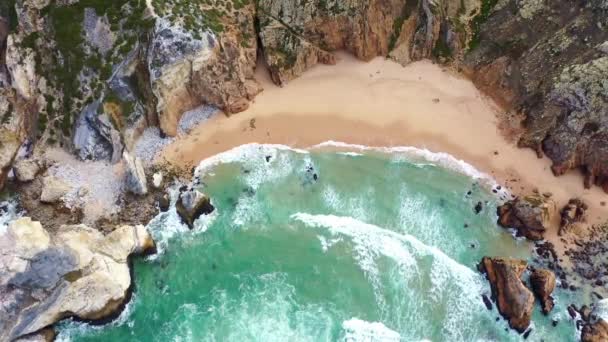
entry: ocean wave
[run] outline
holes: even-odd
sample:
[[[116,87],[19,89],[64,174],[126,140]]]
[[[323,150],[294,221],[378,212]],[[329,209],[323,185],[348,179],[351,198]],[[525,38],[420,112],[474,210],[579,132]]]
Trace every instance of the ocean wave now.
[[[478,170],[472,165],[445,152],[434,152],[424,148],[419,148],[411,146],[377,147],[333,141],[330,140],[316,145],[309,148],[311,150],[315,149],[332,148],[363,151],[372,151],[387,154],[400,154],[405,155],[406,159],[413,162],[417,159],[424,161],[430,162],[435,165],[484,181],[485,185],[489,188],[495,188],[499,185],[494,178],[489,175]],[[504,187],[498,191],[498,195],[511,195]]]
[[[380,322],[369,322],[356,318],[352,318],[342,323],[342,328],[344,331],[344,335],[341,340],[345,342],[383,342],[400,341],[402,335],[388,328]]]
[[[10,222],[20,217],[22,213],[19,211],[17,202],[12,200],[5,201],[0,201],[0,235],[7,229]]]
[[[353,256],[373,287],[383,321],[398,314],[403,316],[399,320],[404,330],[408,329],[412,335],[407,338],[417,338],[422,333],[420,323],[417,327],[415,322],[423,323],[418,316],[428,311],[437,303],[445,303],[445,307],[436,318],[443,316],[442,337],[462,341],[467,340],[469,334],[476,332],[473,316],[479,318],[479,313],[485,310],[480,299],[481,294],[489,290],[481,275],[451,258],[436,247],[426,245],[412,235],[402,234],[351,218],[331,215],[314,215],[306,213],[298,213],[291,216],[293,220],[299,221],[310,227],[327,229],[331,236],[348,238],[353,244]],[[386,301],[385,295],[388,286],[400,290],[402,302],[391,304],[398,306],[394,311]],[[380,268],[380,257],[390,258],[396,265],[396,272]],[[387,285],[385,280],[388,275],[393,285]],[[412,284],[421,290],[411,291]]]

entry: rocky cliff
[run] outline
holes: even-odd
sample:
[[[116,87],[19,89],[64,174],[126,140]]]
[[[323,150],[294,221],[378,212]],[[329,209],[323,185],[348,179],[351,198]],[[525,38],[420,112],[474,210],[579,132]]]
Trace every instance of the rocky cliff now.
[[[586,174],[585,186],[597,184],[608,190],[607,100],[608,48],[608,2],[601,0],[572,4],[566,1],[506,0],[229,0],[188,1],[184,0],[120,0],[108,2],[97,0],[10,0],[0,11],[0,113],[3,125],[17,134],[17,141],[37,141],[41,144],[61,145],[82,158],[118,161],[124,149],[130,150],[139,134],[148,126],[159,126],[165,134],[175,135],[181,115],[203,103],[219,107],[229,114],[244,110],[261,89],[253,75],[258,62],[266,64],[274,82],[282,86],[317,63],[336,63],[335,50],[346,50],[362,60],[384,55],[402,64],[425,58],[451,64],[464,71],[483,89],[507,109],[525,115],[524,126],[519,142],[522,147],[531,147],[553,160],[553,172],[558,175],[580,167]],[[6,158],[0,168],[7,169],[11,158]]]

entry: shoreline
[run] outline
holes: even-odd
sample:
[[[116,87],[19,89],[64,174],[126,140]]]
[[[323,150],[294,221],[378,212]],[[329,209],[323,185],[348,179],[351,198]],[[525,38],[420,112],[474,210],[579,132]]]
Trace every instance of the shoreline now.
[[[362,62],[344,53],[339,53],[340,62],[332,66],[318,65],[283,88],[273,85],[263,65],[258,67],[255,76],[265,89],[246,111],[229,117],[219,114],[193,128],[189,134],[178,137],[161,152],[158,158],[175,166],[191,168],[197,166],[202,160],[240,145],[248,143],[282,144],[295,148],[309,148],[330,140],[373,147],[387,147],[408,146],[447,153],[474,166],[477,170],[490,176],[515,195],[531,194],[536,188],[540,193],[551,192],[559,211],[571,198],[582,198],[588,205],[588,225],[608,221],[608,208],[601,205],[608,197],[599,187],[584,189],[582,175],[576,170],[559,177],[554,176],[550,169],[551,163],[548,158],[539,159],[533,150],[516,147],[510,132],[500,131],[498,117],[504,113],[494,102],[484,95],[464,76],[425,60],[404,67],[390,60],[379,57],[369,62]],[[548,229],[548,239],[557,245],[561,244],[557,236],[558,222]]]

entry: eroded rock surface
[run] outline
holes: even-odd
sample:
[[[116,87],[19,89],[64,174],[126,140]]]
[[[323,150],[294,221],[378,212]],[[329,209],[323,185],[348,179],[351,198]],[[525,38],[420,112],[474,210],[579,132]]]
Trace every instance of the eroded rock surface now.
[[[556,210],[555,205],[552,200],[539,196],[526,196],[528,197],[519,198],[509,201],[497,208],[499,218],[498,223],[503,227],[517,229],[517,236],[523,236],[531,240],[539,240],[543,239],[543,234],[546,230]]]
[[[212,213],[215,209],[210,200],[209,197],[199,190],[193,187],[192,187],[182,189],[176,204],[176,210],[184,222],[191,228],[193,228],[195,220],[202,215],[206,215]]]
[[[499,312],[509,321],[509,325],[514,329],[522,333],[527,329],[530,323],[534,302],[534,295],[525,285],[522,281],[521,278],[527,266],[527,262],[523,260],[495,258],[484,257],[481,262],[480,266],[480,270],[485,273],[490,283],[492,290],[492,298],[497,304]]]
[[[39,222],[35,222],[28,218],[22,218],[12,222],[6,231],[0,235],[0,311],[3,318],[0,322],[0,340],[13,340],[36,332],[55,323],[64,318],[71,316],[86,320],[97,320],[116,314],[128,296],[131,282],[128,260],[130,255],[153,252],[155,248],[152,238],[143,226],[122,226],[105,236],[98,231],[83,225],[62,226],[53,235],[46,231]]]
[[[544,314],[548,314],[553,308],[554,304],[553,298],[551,296],[555,288],[556,284],[556,278],[555,274],[551,271],[546,269],[535,269],[530,276],[530,282],[532,286],[533,291],[540,301],[542,306],[542,310]]]

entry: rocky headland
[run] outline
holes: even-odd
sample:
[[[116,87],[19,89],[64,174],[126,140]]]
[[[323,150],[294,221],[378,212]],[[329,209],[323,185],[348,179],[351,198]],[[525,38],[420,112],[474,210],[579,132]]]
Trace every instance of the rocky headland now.
[[[0,186],[17,198],[25,217],[14,221],[0,236],[0,308],[9,319],[0,321],[0,341],[35,335],[52,338],[49,327],[66,316],[94,322],[114,316],[128,299],[131,287],[129,256],[154,251],[154,243],[143,225],[169,205],[168,186],[189,183],[192,165],[170,166],[159,161],[157,152],[190,127],[218,110],[230,115],[245,111],[263,89],[255,76],[256,69],[266,68],[273,83],[283,87],[317,64],[336,64],[338,51],[345,51],[366,62],[380,55],[403,65],[427,58],[463,74],[502,107],[499,126],[508,126],[519,146],[529,148],[552,160],[551,172],[558,177],[572,170],[582,170],[584,187],[598,186],[608,193],[608,1],[581,2],[518,0],[353,0],[230,0],[226,1],[142,0],[9,0],[0,4]],[[545,314],[553,307],[551,294],[555,285],[573,290],[589,285],[597,300],[604,298],[608,267],[605,263],[607,228],[585,223],[586,204],[573,198],[559,213],[550,195],[533,194],[508,201],[499,210],[499,223],[536,242],[539,268],[532,269],[523,261],[484,258],[481,269],[487,274],[498,309],[516,331],[526,332],[536,295]],[[194,182],[182,188],[175,204],[185,223],[192,228],[197,217],[215,210],[211,202]],[[606,337],[608,324],[604,319],[581,316],[582,341],[599,341]],[[557,248],[547,236],[558,228],[561,247]],[[530,273],[530,286],[521,281],[525,272]]]

